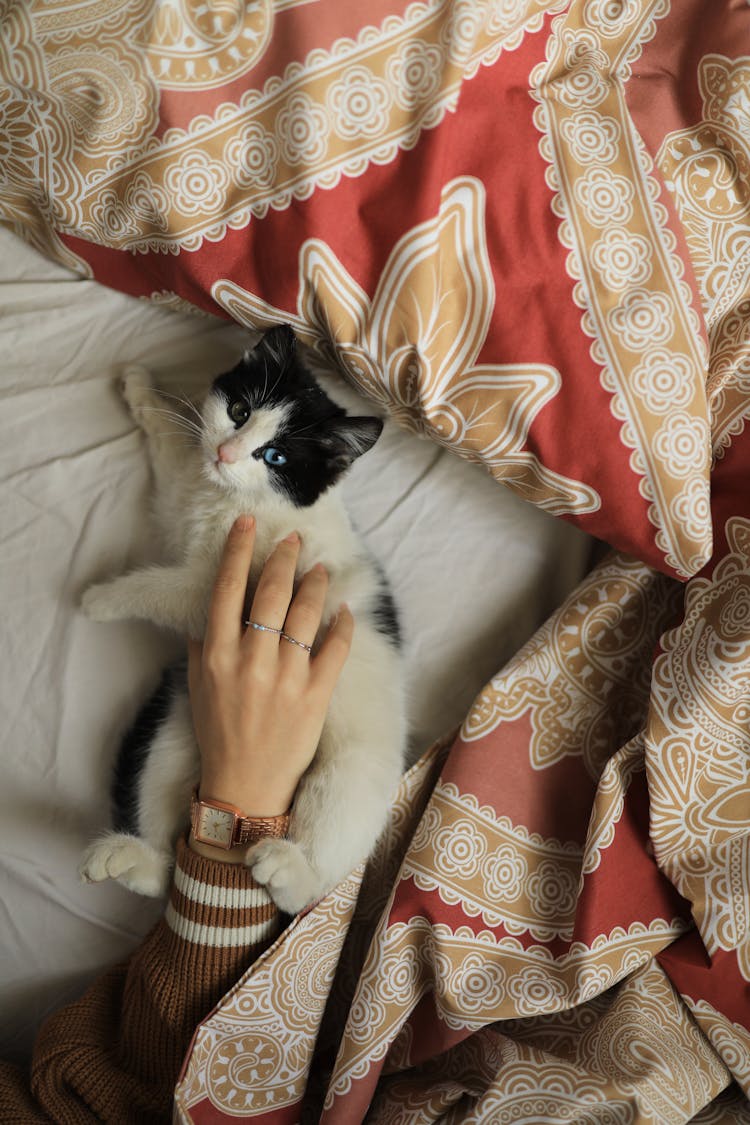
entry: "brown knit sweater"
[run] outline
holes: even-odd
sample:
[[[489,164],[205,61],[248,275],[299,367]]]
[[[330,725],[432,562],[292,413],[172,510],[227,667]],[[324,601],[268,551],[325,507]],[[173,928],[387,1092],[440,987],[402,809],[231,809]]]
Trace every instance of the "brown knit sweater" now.
[[[279,931],[281,917],[266,892],[254,883],[246,867],[200,858],[181,840],[169,903],[164,917],[125,964],[109,970],[76,1002],[53,1014],[42,1027],[35,1043],[30,1075],[9,1064],[0,1063],[0,1122],[21,1125],[43,1122],[58,1125],[85,1125],[90,1122],[142,1125],[171,1121],[173,1089],[195,1028]]]

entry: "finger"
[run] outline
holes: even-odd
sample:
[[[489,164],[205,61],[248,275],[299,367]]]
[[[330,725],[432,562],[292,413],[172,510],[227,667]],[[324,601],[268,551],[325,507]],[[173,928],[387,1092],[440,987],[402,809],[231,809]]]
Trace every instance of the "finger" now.
[[[350,652],[354,629],[354,619],[348,607],[343,605],[340,609],[335,622],[328,631],[312,663],[313,674],[320,687],[330,695],[334,688]]]
[[[322,564],[316,564],[304,577],[292,601],[284,623],[284,634],[301,643],[296,645],[288,642],[279,648],[286,656],[298,658],[310,655],[300,645],[312,645],[319,629],[324,607],[328,584],[328,574]]]
[[[209,647],[237,638],[241,631],[244,605],[249,571],[252,559],[255,536],[255,522],[252,516],[240,516],[230,530],[222,555],[213,588],[209,609],[205,643]]]
[[[257,625],[264,625],[279,631],[283,625],[292,597],[296,567],[300,546],[298,533],[293,533],[278,544],[264,565],[253,600],[249,619]],[[269,644],[275,642],[278,646],[279,632],[269,632],[248,628],[245,636],[254,642]]]

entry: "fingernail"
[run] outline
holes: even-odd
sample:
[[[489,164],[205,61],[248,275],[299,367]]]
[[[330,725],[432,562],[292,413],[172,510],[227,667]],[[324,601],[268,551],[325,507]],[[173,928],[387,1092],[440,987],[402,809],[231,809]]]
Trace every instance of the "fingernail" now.
[[[235,527],[242,532],[249,532],[255,527],[255,520],[253,516],[248,514],[239,516],[235,522]]]
[[[327,571],[325,566],[320,562],[318,562],[311,568],[312,572],[325,575],[327,576]]]
[[[286,536],[283,541],[288,543],[293,544],[299,543],[300,537],[298,533],[295,531]]]

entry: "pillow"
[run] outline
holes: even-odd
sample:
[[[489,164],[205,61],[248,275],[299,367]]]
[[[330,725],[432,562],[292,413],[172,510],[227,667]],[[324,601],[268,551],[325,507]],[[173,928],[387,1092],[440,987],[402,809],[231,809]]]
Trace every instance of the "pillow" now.
[[[634,65],[649,41],[673,43],[675,19],[651,5],[574,4],[566,13],[560,0],[494,5],[463,0],[444,5],[374,0],[363,23],[357,8],[330,1],[240,6],[235,16],[211,16],[208,8],[165,7],[153,18],[139,0],[56,13],[12,1],[4,18],[14,52],[0,63],[1,216],[46,251],[117,288],[151,299],[187,301],[256,329],[284,320],[402,424],[476,462],[523,497],[664,571],[685,578],[703,566],[711,552],[705,334],[694,281],[673,203],[626,102]],[[652,81],[654,119],[671,99],[663,86]]]

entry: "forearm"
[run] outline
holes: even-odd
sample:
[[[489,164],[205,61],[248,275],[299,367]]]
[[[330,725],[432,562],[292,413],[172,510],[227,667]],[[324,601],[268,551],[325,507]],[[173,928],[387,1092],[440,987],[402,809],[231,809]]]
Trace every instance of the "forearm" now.
[[[248,966],[270,944],[280,929],[280,915],[265,891],[254,884],[246,867],[203,858],[181,843],[167,913],[127,963],[102,975],[81,999],[52,1016],[42,1028],[35,1044],[30,1084],[16,1072],[0,1066],[0,1120],[22,1123],[50,1121],[77,1125],[97,1121],[145,1123],[170,1121],[173,1088],[194,1030]]]

